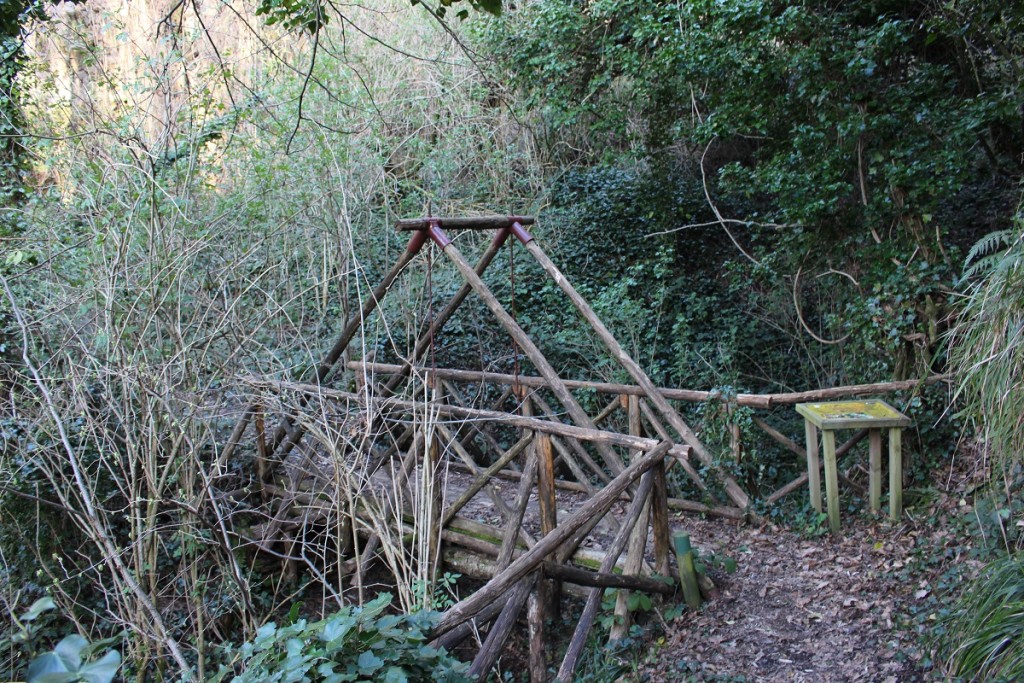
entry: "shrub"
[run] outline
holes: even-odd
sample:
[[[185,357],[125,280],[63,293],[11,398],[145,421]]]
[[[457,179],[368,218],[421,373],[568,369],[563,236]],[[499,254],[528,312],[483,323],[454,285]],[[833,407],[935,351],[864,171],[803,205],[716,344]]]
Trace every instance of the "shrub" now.
[[[236,654],[238,674],[229,679],[233,669],[224,668],[212,679],[213,683],[229,680],[233,683],[305,681],[331,683],[346,681],[380,681],[390,683],[421,681],[459,682],[468,680],[468,667],[441,650],[427,645],[427,632],[434,622],[435,613],[425,612],[397,615],[383,614],[391,602],[391,594],[385,594],[361,607],[345,608],[320,621],[310,622],[302,619],[282,628],[271,622],[260,628],[255,639],[242,645]]]

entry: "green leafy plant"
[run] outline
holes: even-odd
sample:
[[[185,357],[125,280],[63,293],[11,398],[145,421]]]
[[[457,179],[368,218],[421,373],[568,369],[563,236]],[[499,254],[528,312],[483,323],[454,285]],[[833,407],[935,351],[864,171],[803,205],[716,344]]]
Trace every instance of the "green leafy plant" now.
[[[349,681],[378,681],[389,683],[430,680],[455,683],[469,680],[466,674],[468,667],[441,650],[427,645],[427,633],[436,616],[431,612],[397,615],[384,613],[393,598],[387,593],[361,607],[343,609],[323,620],[308,623],[304,618],[282,628],[271,622],[259,628],[255,639],[238,648],[234,668],[225,667],[211,679],[213,683],[224,681],[239,683],[304,681],[330,683]]]
[[[93,643],[78,634],[72,634],[61,640],[51,652],[44,653],[32,661],[28,668],[26,675],[26,683],[111,683],[117,674],[121,661],[121,655],[117,650],[109,649],[97,660],[89,661],[91,656],[111,643],[110,639]]]
[[[1024,456],[1024,428],[1020,420],[1024,405],[1024,343],[1019,332],[1024,322],[1024,242],[1020,239],[1024,231],[1024,219],[1018,214],[1015,227],[1016,237],[1010,237],[1004,232],[988,236],[977,243],[970,253],[975,260],[964,265],[967,272],[982,275],[968,287],[960,318],[950,338],[950,362],[958,380],[957,397],[964,415],[976,422],[982,435],[989,440],[993,456],[1004,465],[1021,461]],[[1002,245],[1006,248],[982,257],[992,249]]]
[[[960,599],[957,607],[945,621],[945,631],[939,650],[947,663],[947,674],[971,680],[996,680],[1003,681],[1024,680],[1024,563],[1017,555],[1009,555],[990,564],[984,575],[971,586]]]

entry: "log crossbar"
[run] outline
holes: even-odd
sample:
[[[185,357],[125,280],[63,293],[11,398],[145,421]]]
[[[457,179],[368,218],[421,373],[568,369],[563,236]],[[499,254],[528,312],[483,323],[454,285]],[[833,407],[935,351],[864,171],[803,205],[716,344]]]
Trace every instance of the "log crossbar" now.
[[[913,390],[923,385],[930,385],[950,380],[948,375],[935,375],[922,380],[911,380],[854,385],[804,391],[772,394],[739,394],[728,399],[719,392],[668,388],[658,388],[658,392],[667,399],[696,403],[719,401],[732,402],[739,406],[765,410],[780,406],[833,399],[880,395],[901,391]],[[548,383],[541,377],[445,368],[421,368],[417,371],[443,379],[461,382],[474,382],[507,385],[517,384],[533,388],[546,388]],[[644,390],[640,386],[626,384],[565,379],[564,384],[571,389],[584,389],[606,394],[645,396]],[[356,371],[371,374],[389,375],[405,371],[404,367],[399,365],[361,361],[349,361],[348,367]]]
[[[482,216],[480,217],[428,217],[413,219],[400,219],[395,224],[395,229],[400,232],[429,230],[433,225],[444,229],[463,230],[499,230],[512,227],[517,223],[521,225],[531,225],[535,223],[535,218],[531,216]]]

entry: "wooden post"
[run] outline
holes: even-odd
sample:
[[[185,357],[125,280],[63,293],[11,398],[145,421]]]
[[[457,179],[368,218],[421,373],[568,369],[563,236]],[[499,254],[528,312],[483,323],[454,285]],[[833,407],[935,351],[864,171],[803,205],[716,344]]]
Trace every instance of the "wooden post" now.
[[[428,547],[429,551],[428,566],[429,587],[427,595],[431,594],[441,571],[441,520],[443,504],[444,482],[440,480],[440,451],[437,433],[432,429],[428,446],[425,450],[422,475],[427,486],[428,500]]]
[[[541,536],[546,536],[556,529],[558,522],[554,467],[554,458],[551,437],[545,433],[537,436],[537,493],[540,517]],[[555,580],[543,579],[538,590],[546,599],[544,610],[548,619],[554,621],[558,619],[560,598],[560,586]]]
[[[822,509],[819,454],[817,427],[809,420],[805,420],[805,431],[807,447],[806,453],[807,465],[807,474],[810,493],[810,501],[813,508],[820,513]]]
[[[902,517],[902,452],[901,448],[902,432],[899,427],[889,428],[889,477],[890,499],[890,516],[892,520],[897,521]]]
[[[682,532],[675,534],[673,538],[679,573],[685,601],[690,609],[695,610],[700,608],[702,601],[694,560],[694,555],[690,541],[689,534]]]
[[[546,630],[547,607],[550,603],[546,582],[542,580],[536,583],[528,598],[527,607],[529,650],[529,671],[530,683],[547,683]]]
[[[606,487],[587,500],[584,505],[566,519],[550,534],[539,540],[535,546],[472,595],[461,601],[447,611],[434,629],[435,635],[440,635],[466,621],[531,571],[580,528],[596,517],[603,516],[618,497],[634,482],[650,469],[662,461],[672,446],[672,442],[664,441],[631,464]]]
[[[729,425],[730,443],[730,450],[736,465],[741,465],[743,457],[743,450],[740,427],[737,422],[736,413],[737,406],[736,401],[732,400],[727,403],[726,410]]]
[[[869,490],[870,508],[874,513],[880,509],[881,487],[881,429],[871,429],[869,432]]]
[[[838,533],[840,526],[840,516],[838,482],[838,470],[835,443],[835,432],[827,429],[821,430],[825,468],[827,505],[830,528],[833,534]]]
[[[654,488],[652,492],[651,505],[651,525],[653,533],[655,563],[654,570],[660,576],[670,576],[670,537],[671,533],[668,514],[668,499],[665,463],[663,463],[655,468]]]
[[[547,256],[541,247],[520,227],[512,226],[513,234],[525,243],[527,249],[568,297],[581,315],[607,347],[611,354],[643,390],[646,397],[665,418],[682,439],[692,447],[697,458],[718,475],[727,494],[738,507],[745,509],[749,508],[749,497],[732,477],[722,472],[704,446],[678,413],[669,403],[638,364],[626,352],[585,300],[573,287],[565,276]]]
[[[625,566],[623,570],[623,574],[637,574],[642,567],[648,532],[648,523],[651,507],[651,500],[648,501],[630,535]],[[617,593],[614,611],[614,621],[609,634],[609,642],[615,642],[626,636],[630,625],[631,615],[628,605],[629,599],[629,591],[621,590]],[[634,436],[642,436],[641,418],[639,404],[640,399],[636,396],[623,396],[627,411],[629,433]],[[655,479],[659,471],[663,473],[664,467],[652,469]],[[638,451],[631,451],[631,459],[637,455]],[[656,483],[652,482],[652,490],[656,487]]]
[[[538,474],[538,502],[540,510],[540,517],[541,535],[546,535],[554,530],[557,525],[557,503],[555,489],[554,460],[551,438],[548,434],[539,434],[537,438]]]

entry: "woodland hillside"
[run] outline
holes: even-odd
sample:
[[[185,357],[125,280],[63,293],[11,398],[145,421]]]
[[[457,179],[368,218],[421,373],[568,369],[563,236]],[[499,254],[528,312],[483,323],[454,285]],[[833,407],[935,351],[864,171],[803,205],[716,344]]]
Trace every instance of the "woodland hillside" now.
[[[672,529],[694,530],[700,572],[733,596],[758,601],[758,581],[831,582],[808,561],[881,553],[871,590],[901,585],[907,595],[850,630],[861,641],[882,620],[913,656],[883,672],[901,680],[1024,680],[1024,571],[1020,562],[1024,444],[1024,213],[1024,2],[1017,0],[803,0],[382,0],[353,4],[319,0],[12,0],[0,3],[0,287],[0,447],[0,673],[10,681],[217,680],[467,680],[473,647],[434,649],[438,625],[487,580],[466,567],[437,570],[443,535],[430,542],[424,490],[394,482],[422,475],[413,453],[461,462],[449,496],[514,448],[527,422],[474,428],[437,413],[439,368],[514,377],[507,389],[454,377],[444,391],[465,407],[580,425],[577,412],[601,416],[603,431],[649,439],[562,449],[558,506],[564,520],[660,447],[677,461],[658,500],[679,501]],[[842,454],[844,538],[833,536],[803,485],[785,487],[807,473],[804,420],[788,402],[749,398],[882,384],[878,394],[913,422],[903,433],[903,520],[870,517],[865,468]],[[619,589],[598,610],[575,680],[743,680],[713,640],[698,656],[718,668],[679,669],[644,652],[711,634],[722,612],[685,612],[682,599]],[[486,299],[472,297],[437,326],[463,277],[437,239],[409,258],[401,218],[527,216],[535,247],[510,240],[481,278],[551,367],[510,335]],[[576,314],[559,282],[569,282],[654,386],[705,393],[672,404],[680,419],[660,429],[623,388],[619,404],[594,387],[646,385]],[[521,622],[491,680],[528,680],[529,630]],[[581,609],[567,593],[545,655],[554,677]],[[605,550],[631,513],[656,523],[637,503],[645,476],[594,531]],[[539,391],[531,409],[518,378],[553,375],[582,383],[571,397]],[[470,261],[489,258],[490,234],[469,230],[451,236]],[[510,496],[534,467],[513,452]],[[525,492],[519,521],[536,513],[538,539],[552,531]],[[359,325],[327,368],[323,360],[351,319]],[[467,507],[483,518],[516,506],[496,500]],[[529,554],[510,530],[504,560]],[[530,255],[540,243],[562,279]],[[369,414],[376,399],[391,400],[387,419]],[[374,292],[398,261],[404,265],[392,285]],[[574,466],[572,453],[595,462],[590,476]],[[839,664],[825,679],[860,681]],[[589,567],[615,575],[615,557]]]

